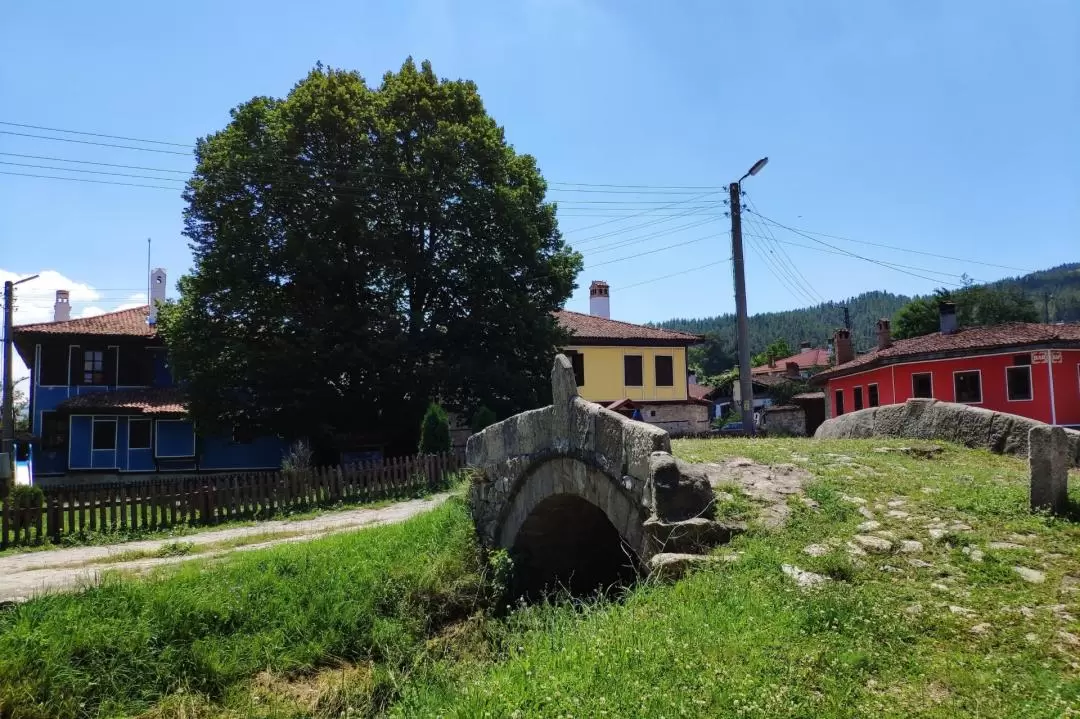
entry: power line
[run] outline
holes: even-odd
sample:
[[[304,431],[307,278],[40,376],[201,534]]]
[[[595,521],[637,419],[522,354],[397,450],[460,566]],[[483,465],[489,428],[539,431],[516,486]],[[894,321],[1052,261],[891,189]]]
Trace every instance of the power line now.
[[[0,130],[0,134],[25,137],[37,139],[56,141],[99,146],[138,151],[185,156],[191,156],[191,152],[184,152],[153,148],[148,148],[110,143],[107,143],[69,138],[54,137],[17,132],[5,130]]]
[[[599,234],[577,240],[578,245],[584,244],[616,235],[659,224],[678,217],[686,216],[693,213],[693,209],[672,215],[652,219],[642,223],[604,232]],[[610,220],[581,228],[577,228],[573,231],[580,231],[620,221],[624,219],[630,219],[650,214],[650,211],[644,211],[616,220]],[[668,209],[675,206],[686,204],[694,200],[686,200],[673,203],[669,206],[654,208],[657,210]],[[718,207],[722,203],[716,203]]]
[[[769,218],[754,210],[747,210],[773,225],[791,231],[797,234],[812,235],[853,243],[884,248],[904,252],[980,265],[1029,273],[1035,270],[984,262],[968,258],[949,256],[892,245],[862,240],[858,240],[841,236],[790,227]]]
[[[135,166],[123,164],[108,163],[93,161],[26,154],[20,153],[0,152],[0,156],[18,157],[25,159],[32,159],[59,162],[73,163],[127,169],[141,170],[165,173],[176,173],[190,176],[193,173],[189,170],[182,170],[141,166]]]
[[[764,267],[784,288],[793,298],[800,302],[808,302],[811,306],[818,303],[810,296],[789,275],[785,276],[784,270],[779,268],[775,257],[771,257],[769,252],[763,250],[750,234],[744,233],[743,235],[747,245],[762,261]]]
[[[156,140],[144,139],[84,131],[63,129],[6,121],[0,121],[0,125],[10,126],[54,132],[58,132],[98,137],[153,144],[167,145],[181,147],[191,147],[190,143],[186,144]]]
[[[778,253],[781,265],[786,265],[789,273],[793,275],[796,282],[812,297],[818,298],[818,302],[825,302],[824,297],[816,291],[812,284],[803,274],[796,263],[790,257],[782,245],[776,241],[775,236],[770,227],[761,222],[751,211],[747,218],[750,223],[766,231]],[[756,210],[756,206],[747,194],[746,198],[751,210]]]
[[[620,290],[624,290],[686,274],[722,264],[730,261],[730,257],[722,260],[712,262],[695,267],[669,274],[656,277],[650,279],[627,285],[623,285],[612,289]]]
[[[636,244],[672,234],[681,231],[696,228],[710,223],[715,220],[711,217],[703,220],[697,220],[691,223],[666,230],[657,231],[640,237],[625,239],[603,245],[598,245],[587,249],[583,254],[595,254],[609,251]]]
[[[146,188],[161,189],[179,192],[184,188],[177,187],[161,186],[143,184],[101,180],[96,180],[88,178],[78,178],[44,175],[6,171],[0,170],[0,174],[6,175],[46,179],[71,181],[76,182]]]
[[[701,242],[718,237],[721,235],[713,234],[704,237],[682,242],[652,250],[642,252],[632,255],[602,262],[590,265],[583,269],[591,270],[598,267],[657,253],[684,246]]]
[[[49,165],[43,165],[31,163],[25,163],[5,161],[0,161],[0,165],[16,166],[67,172],[74,172],[103,175],[157,180],[161,181],[178,182],[183,183],[185,180],[138,174],[76,168],[68,168]]]

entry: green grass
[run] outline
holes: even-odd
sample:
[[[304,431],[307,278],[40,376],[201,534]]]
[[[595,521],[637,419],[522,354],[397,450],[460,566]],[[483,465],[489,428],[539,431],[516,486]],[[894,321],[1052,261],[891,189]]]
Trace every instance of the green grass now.
[[[1070,592],[1069,577],[1080,578],[1080,524],[1027,511],[1027,469],[1021,460],[950,446],[933,459],[873,451],[902,441],[729,440],[675,442],[675,452],[687,461],[712,462],[735,456],[804,466],[815,476],[806,489],[816,508],[792,499],[789,524],[772,532],[757,526],[755,506],[740,495],[720,503],[722,517],[748,520],[751,530],[718,552],[739,556],[668,586],[646,581],[620,598],[492,607],[466,510],[459,501],[403,524],[189,566],[146,582],[117,580],[83,594],[37,600],[0,616],[0,691],[13,718],[142,716],[159,719],[318,718],[349,716],[442,717],[826,717],[1063,717],[1080,716],[1080,591]],[[846,545],[862,521],[859,499],[894,540],[921,541],[922,553],[850,556]],[[780,569],[788,563],[830,578],[820,589],[800,590]],[[1047,579],[1038,585],[1024,581],[1012,567],[1037,568]],[[1080,476],[1073,475],[1073,507],[1080,506]],[[820,557],[803,552],[810,543],[830,548]],[[927,524],[943,528],[941,538],[932,541]]]
[[[371,685],[372,696],[388,696],[387,680],[410,663],[424,639],[452,620],[466,615],[483,596],[470,519],[460,500],[455,500],[407,523],[244,554],[209,563],[196,559],[140,582],[111,578],[86,592],[43,597],[0,613],[0,716],[16,718],[113,717],[139,714],[169,695],[193,696],[227,706],[238,685],[263,672],[286,676],[338,662],[378,662],[383,678]]]

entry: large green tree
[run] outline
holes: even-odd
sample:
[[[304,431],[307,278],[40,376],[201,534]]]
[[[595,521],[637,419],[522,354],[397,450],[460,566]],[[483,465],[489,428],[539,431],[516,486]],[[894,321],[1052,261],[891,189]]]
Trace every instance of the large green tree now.
[[[958,325],[962,327],[982,326],[1011,322],[1039,322],[1039,314],[1032,300],[1018,287],[997,287],[990,285],[969,285],[957,290],[938,289],[932,296],[915,298],[898,310],[893,322],[892,334],[895,338],[900,339],[919,336],[940,331],[939,304],[948,301],[956,304]]]
[[[484,404],[502,416],[545,402],[552,349],[563,339],[551,315],[571,295],[582,258],[564,244],[535,159],[515,152],[486,110],[473,82],[440,80],[427,62],[418,68],[411,59],[373,88],[357,73],[317,67],[283,99],[257,97],[233,109],[229,125],[196,143],[197,167],[186,189],[185,232],[194,255],[194,269],[179,282],[180,299],[161,312],[160,325],[169,347],[175,373],[188,389],[194,418],[212,427],[243,420],[287,436],[328,437],[341,432],[379,432],[414,448],[421,415],[431,399],[467,413]]]

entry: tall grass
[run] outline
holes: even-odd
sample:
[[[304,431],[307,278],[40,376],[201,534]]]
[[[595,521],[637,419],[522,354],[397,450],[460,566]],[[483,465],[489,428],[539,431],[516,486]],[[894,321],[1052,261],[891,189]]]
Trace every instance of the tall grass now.
[[[471,611],[484,592],[469,513],[458,499],[402,524],[236,556],[218,563],[194,562],[142,582],[111,578],[83,593],[48,596],[14,608],[0,615],[0,716],[20,719],[93,717],[131,714],[146,710],[165,695],[183,691],[217,699],[238,683],[264,671],[286,674],[341,660],[374,660],[392,667],[408,663],[419,645],[440,626]]]

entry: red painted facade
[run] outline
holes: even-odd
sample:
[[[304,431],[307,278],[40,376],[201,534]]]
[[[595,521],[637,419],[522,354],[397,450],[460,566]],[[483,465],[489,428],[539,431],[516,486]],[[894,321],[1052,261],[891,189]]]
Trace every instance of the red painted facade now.
[[[872,407],[870,385],[877,385],[877,405],[900,403],[915,396],[913,375],[930,373],[933,399],[952,402],[956,400],[955,372],[979,372],[980,401],[966,404],[1019,415],[1049,423],[1064,425],[1080,425],[1080,349],[1038,349],[1029,351],[971,353],[967,356],[956,358],[921,360],[916,357],[827,380],[827,394],[831,417],[840,414],[838,394],[843,396],[843,414],[856,409],[857,392],[861,392],[862,408]],[[1031,399],[1010,399],[1008,392],[1007,367],[1029,367]],[[1024,369],[1013,370],[1022,377]],[[1023,364],[1026,357],[1032,364]]]

